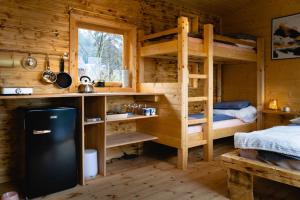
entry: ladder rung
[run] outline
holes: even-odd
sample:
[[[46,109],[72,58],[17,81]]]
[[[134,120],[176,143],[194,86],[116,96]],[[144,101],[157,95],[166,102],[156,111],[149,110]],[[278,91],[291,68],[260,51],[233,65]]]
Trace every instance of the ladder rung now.
[[[188,120],[188,125],[192,125],[206,123],[207,121],[207,119],[205,118],[201,118],[203,119],[192,119]]]
[[[189,74],[189,78],[194,79],[207,79],[207,75],[203,74]]]
[[[207,101],[208,98],[206,97],[189,97],[188,100],[190,102],[196,102]]]

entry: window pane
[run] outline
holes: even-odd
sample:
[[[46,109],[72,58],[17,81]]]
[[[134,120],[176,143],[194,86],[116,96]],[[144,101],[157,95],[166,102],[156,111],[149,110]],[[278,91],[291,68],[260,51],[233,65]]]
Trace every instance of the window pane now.
[[[78,29],[78,68],[79,78],[84,75],[89,76],[92,80],[97,81],[121,81],[121,71],[120,71],[123,67],[123,35],[115,34],[84,29]]]

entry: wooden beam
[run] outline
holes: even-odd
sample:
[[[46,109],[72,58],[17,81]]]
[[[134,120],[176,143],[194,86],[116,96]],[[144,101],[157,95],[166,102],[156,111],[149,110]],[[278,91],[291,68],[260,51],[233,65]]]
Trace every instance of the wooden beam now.
[[[204,25],[204,50],[207,55],[204,62],[204,74],[206,74],[208,78],[207,79],[205,83],[204,92],[204,97],[205,95],[208,99],[207,103],[206,101],[204,112],[205,110],[205,117],[207,118],[207,122],[204,126],[203,131],[203,138],[208,141],[207,142],[203,149],[204,151],[204,158],[207,162],[208,161],[213,159],[213,127],[212,129],[213,123],[213,44],[214,46],[213,39],[213,25],[209,24],[205,24],[207,25]]]
[[[183,169],[187,169],[188,155],[187,135],[188,123],[188,68],[188,19],[185,17],[180,17],[178,20],[178,82],[181,86],[181,149],[179,149],[178,156],[178,167]]]
[[[227,171],[228,179],[227,177],[227,182],[231,200],[241,200],[239,199],[248,200],[254,200],[253,189],[253,176],[249,174],[232,169],[228,169]]]
[[[264,106],[265,96],[265,77],[264,60],[265,56],[264,55],[264,40],[261,38],[260,37],[257,41],[257,126],[258,130],[263,129],[263,116],[262,111]]]
[[[195,63],[191,64],[191,72],[194,74],[198,74],[199,72],[199,65],[198,63]],[[198,88],[198,86],[199,80],[197,79],[192,79],[191,82],[191,86],[194,88]],[[190,79],[190,74],[189,77]]]
[[[178,46],[178,43],[176,39],[173,40],[164,42],[156,43],[157,44],[144,45],[141,49],[141,56],[146,57],[152,57],[157,55],[172,54],[176,55]]]
[[[156,33],[147,35],[144,35],[141,39],[140,37],[139,41],[143,41],[152,39],[162,37],[167,35],[176,34],[178,33],[178,29],[176,28],[172,28],[174,29],[170,29]]]
[[[188,125],[192,125],[201,124],[207,123],[207,118],[204,118],[200,119],[192,119],[188,120]]]
[[[139,30],[138,33],[138,41],[139,39],[138,46],[138,54],[137,61],[138,59],[137,74],[137,83],[139,84],[144,82],[144,59],[141,55],[141,51],[143,44],[142,40],[141,40],[144,36],[144,32],[143,30]]]
[[[199,33],[199,17],[196,15],[192,17],[191,20],[191,32],[194,33]]]
[[[257,45],[255,41],[251,42],[252,41],[246,41],[239,39],[228,37],[223,35],[219,35],[215,34],[214,36],[214,40],[226,42],[230,42],[231,43],[244,45],[252,47],[256,47]]]
[[[223,65],[219,64],[217,66],[217,102],[221,102],[222,100],[222,66]]]
[[[192,79],[207,79],[207,75],[203,74],[189,74],[189,78]]]
[[[196,102],[207,101],[208,99],[209,98],[203,96],[201,97],[190,97],[188,98],[188,102]]]

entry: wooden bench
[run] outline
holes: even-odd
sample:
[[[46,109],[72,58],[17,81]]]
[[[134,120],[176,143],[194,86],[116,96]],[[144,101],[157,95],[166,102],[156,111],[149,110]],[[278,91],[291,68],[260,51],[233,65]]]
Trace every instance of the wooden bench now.
[[[238,151],[227,153],[221,156],[222,163],[227,169],[228,178],[227,179],[229,192],[231,200],[254,200],[253,191],[253,177],[255,176],[264,178],[297,187],[300,187],[300,171],[290,170],[275,166],[271,165],[258,161],[240,157]]]

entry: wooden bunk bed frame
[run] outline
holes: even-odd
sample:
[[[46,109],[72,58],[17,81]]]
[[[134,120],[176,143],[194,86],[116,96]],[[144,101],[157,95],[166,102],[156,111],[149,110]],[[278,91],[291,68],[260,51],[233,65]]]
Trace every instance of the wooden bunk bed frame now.
[[[245,158],[239,156],[238,150],[236,151],[227,153],[221,156],[223,166],[227,169],[227,173],[228,177],[227,180],[230,197],[231,200],[238,200],[242,199],[249,200],[254,200],[253,189],[253,179],[255,176],[279,182],[300,188],[300,172],[295,170],[290,170],[258,161]]]
[[[188,18],[184,17],[179,17],[178,22],[178,27],[157,33],[145,35],[140,30],[139,35],[138,62],[139,64],[138,73],[139,80],[138,83],[139,91],[144,92],[156,92],[165,93],[165,99],[163,99],[159,109],[160,115],[155,127],[144,125],[144,129],[148,134],[152,134],[158,137],[157,143],[164,144],[178,149],[178,168],[186,169],[187,165],[189,148],[203,145],[204,160],[213,160],[213,140],[220,138],[231,136],[238,131],[250,132],[262,126],[262,108],[264,100],[264,56],[263,52],[264,48],[264,41],[260,38],[255,42],[248,42],[219,35],[213,34],[213,25],[209,24],[204,25],[204,30],[203,39],[197,38],[189,37],[189,25]],[[243,62],[248,62],[257,63],[257,103],[258,117],[257,122],[229,128],[213,130],[213,74],[214,60],[220,63]],[[144,58],[156,58],[177,59],[178,67],[178,83],[144,83],[143,79],[144,75]],[[188,106],[189,102],[205,102],[204,110],[205,118],[192,120],[188,120]],[[200,79],[205,80],[204,89],[204,96],[192,97],[188,97],[189,81],[196,82]],[[204,63],[204,74],[193,73],[189,73],[188,64],[189,59]],[[194,134],[188,134],[188,125],[203,124],[203,132]],[[214,37],[219,41],[230,42],[255,47],[257,50],[235,46],[218,42],[214,42]],[[172,39],[152,42],[153,40],[168,35],[176,35]],[[221,73],[221,68],[219,64],[218,73]],[[217,100],[221,100],[220,95]],[[219,80],[217,85],[221,84]]]

